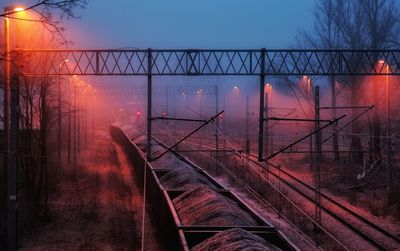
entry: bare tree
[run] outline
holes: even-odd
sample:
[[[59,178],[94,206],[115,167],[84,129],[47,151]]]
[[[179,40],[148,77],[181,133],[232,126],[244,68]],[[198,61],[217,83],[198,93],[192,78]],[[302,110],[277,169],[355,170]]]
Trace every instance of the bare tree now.
[[[88,0],[42,0],[34,4],[25,8],[25,11],[32,11],[36,13],[38,17],[37,19],[26,19],[12,16],[18,11],[13,11],[6,13],[0,14],[0,17],[8,16],[9,18],[14,19],[41,23],[49,32],[53,37],[53,39],[58,41],[65,45],[67,45],[68,42],[63,33],[65,30],[63,23],[65,19],[74,18],[78,18],[74,13],[74,9],[79,8],[84,8],[88,4]]]
[[[21,191],[20,195],[30,199],[28,207],[33,210],[29,212],[31,216],[43,212],[46,214],[49,189],[48,174],[49,169],[48,162],[49,150],[46,146],[50,139],[49,129],[51,125],[51,114],[54,110],[49,99],[50,96],[52,79],[46,78],[41,78],[41,80],[34,80],[24,79],[19,87],[21,120],[20,125],[23,130],[21,142],[25,143],[20,145],[19,154],[20,152],[24,180],[21,182],[25,191]],[[57,46],[69,44],[63,34],[64,28],[63,24],[65,19],[75,18],[74,10],[79,7],[84,8],[87,4],[88,0],[43,0],[25,8],[25,11],[31,11],[37,14],[31,19],[23,19],[18,17],[11,12],[0,14],[0,17],[3,17],[36,23],[43,26],[47,30],[50,35],[53,45]],[[7,174],[5,165],[0,172],[0,249],[5,251],[6,247],[5,241],[7,237],[6,231],[7,225],[7,216],[6,212],[7,198]],[[0,54],[0,66],[4,63],[5,53]],[[1,75],[2,90],[4,77]],[[18,61],[18,58],[11,58]],[[3,115],[1,119],[3,122]]]
[[[399,18],[400,14],[399,5],[396,0],[322,0],[317,2],[314,13],[315,20],[312,32],[302,31],[299,37],[299,42],[305,47],[309,46],[314,48],[329,49],[345,48],[346,49],[369,49],[374,50],[394,48],[400,46],[400,25]],[[358,77],[351,77],[346,79],[342,78],[342,83],[348,83],[351,93],[351,106],[360,106],[360,98],[362,78]],[[377,108],[374,117],[373,128],[374,135],[372,138],[375,158],[380,158],[381,147],[380,136],[380,122]],[[352,144],[351,148],[355,153],[360,152],[361,148],[361,141],[358,135],[361,131],[361,126],[359,122],[355,121],[352,127]],[[332,95],[332,106],[336,106],[336,91],[335,84],[336,80],[332,75],[329,79]],[[336,153],[334,158],[338,157],[338,144],[337,139],[334,139],[333,147]],[[361,154],[355,154],[355,160],[361,161]],[[374,100],[378,103],[377,95]],[[358,113],[353,112],[353,117]],[[379,59],[374,58],[376,63]]]

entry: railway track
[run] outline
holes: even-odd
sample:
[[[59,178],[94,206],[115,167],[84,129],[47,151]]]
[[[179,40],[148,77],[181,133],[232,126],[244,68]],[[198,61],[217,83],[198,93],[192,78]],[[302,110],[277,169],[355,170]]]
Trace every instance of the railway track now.
[[[321,198],[327,202],[338,208],[356,219],[369,227],[395,242],[400,246],[400,238],[392,233],[386,230],[369,220],[340,203],[330,196],[326,194],[321,192]],[[339,215],[332,210],[322,205],[322,209],[336,219],[357,233],[376,247],[380,249],[384,249],[384,245],[380,244],[378,241],[371,237],[366,233],[349,223],[345,220]],[[289,182],[288,180],[278,176],[275,172],[268,170],[270,174],[274,175],[288,186],[297,191],[313,203],[316,201],[308,194]],[[312,186],[302,181],[293,175],[286,171],[280,168],[281,175],[283,174],[287,177],[310,191],[310,192],[315,193],[315,188]],[[263,168],[262,164],[257,161],[257,156],[251,154],[250,161],[258,166]],[[278,169],[278,167],[274,165],[271,165],[273,168]]]
[[[235,243],[241,238],[248,238],[246,236],[263,239],[262,245],[275,245],[283,250],[299,250],[285,235],[278,231],[261,217],[245,203],[214,179],[203,169],[181,155],[168,153],[165,158],[147,164],[144,158],[146,150],[146,139],[139,135],[125,133],[123,129],[116,126],[110,126],[110,132],[113,138],[124,147],[137,172],[137,177],[148,190],[148,199],[158,206],[156,216],[160,231],[164,238],[165,244],[168,250],[189,250],[197,245],[207,246],[209,238],[230,238]],[[167,147],[154,137],[155,142],[154,146],[156,153]],[[186,179],[184,173],[193,172],[192,179]],[[186,204],[186,200],[194,200],[198,201],[188,208],[192,203]],[[233,238],[229,237],[231,232],[235,232]],[[215,204],[206,202],[210,198]],[[219,220],[227,214],[224,221]],[[195,189],[192,184],[199,184]],[[182,179],[176,179],[179,175]],[[181,173],[184,168],[186,172]]]
[[[325,200],[324,203],[329,203],[333,206],[343,211],[341,214],[338,210],[334,210],[326,205],[321,205],[322,212],[325,213],[333,218],[365,240],[379,250],[390,250],[393,248],[387,247],[387,244],[383,244],[382,241],[375,237],[377,232],[394,242],[400,246],[400,240],[398,237],[348,208],[327,195],[321,192],[321,198]],[[285,171],[280,168],[281,176],[272,171],[268,170],[266,171],[270,174],[307,200],[315,205],[315,200],[311,194],[311,193],[315,193],[315,188],[311,186]],[[298,187],[286,179],[282,177],[282,174],[296,182],[304,188],[304,189]],[[248,160],[258,166],[263,168],[262,164],[255,160],[254,156]],[[366,230],[366,226],[371,229]],[[358,224],[354,223],[358,220]],[[353,219],[349,218],[353,216]],[[303,190],[308,189],[308,191]]]
[[[337,201],[331,196],[321,192],[321,207],[322,213],[327,215],[353,232],[378,250],[400,250],[400,237],[382,227]],[[280,182],[310,203],[315,204],[315,188],[311,185],[301,180],[287,171],[272,164],[270,165],[271,169],[266,169],[263,163],[258,162],[257,156],[250,154],[250,158],[248,160],[253,166],[257,167],[261,170],[266,172],[275,179]],[[195,141],[203,141],[203,139],[191,140],[184,141],[188,144],[200,145],[206,147],[210,151],[215,150],[215,144],[210,144],[203,142],[200,144]],[[243,158],[245,156],[231,147],[232,152],[239,158]],[[252,190],[253,194],[258,194],[253,190]],[[213,155],[207,154],[211,157]]]
[[[330,196],[321,192],[321,198],[323,203],[321,207],[322,212],[329,216],[356,234],[378,250],[400,250],[400,238],[394,234],[388,231],[347,207],[340,203]],[[308,184],[286,171],[274,165],[270,164],[270,166],[274,168],[274,172],[270,169],[265,169],[264,165],[257,160],[257,156],[250,154],[249,162],[271,175],[278,181],[282,182],[287,187],[301,196],[309,202],[315,204],[315,200],[314,197],[315,191],[314,187]],[[210,149],[213,148],[215,149],[215,145],[204,143],[200,144]],[[236,156],[241,158],[245,157],[231,147],[232,152],[235,152]],[[250,188],[253,195],[257,194],[259,201],[263,197]],[[197,144],[194,142],[189,140],[188,144]]]

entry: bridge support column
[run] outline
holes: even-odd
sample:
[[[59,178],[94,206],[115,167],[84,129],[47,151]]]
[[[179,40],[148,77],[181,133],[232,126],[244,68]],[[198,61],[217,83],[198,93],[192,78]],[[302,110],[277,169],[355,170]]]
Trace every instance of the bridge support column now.
[[[147,159],[149,162],[151,159],[151,144],[152,124],[152,53],[150,48],[149,47],[147,54],[147,59],[148,63],[147,68],[147,117]]]
[[[261,67],[260,71],[260,75],[259,96],[260,101],[259,104],[259,128],[258,147],[258,160],[261,161],[264,159],[263,156],[263,151],[264,131],[264,95],[265,75],[265,55],[266,51],[264,47],[262,50],[261,48],[260,63]]]

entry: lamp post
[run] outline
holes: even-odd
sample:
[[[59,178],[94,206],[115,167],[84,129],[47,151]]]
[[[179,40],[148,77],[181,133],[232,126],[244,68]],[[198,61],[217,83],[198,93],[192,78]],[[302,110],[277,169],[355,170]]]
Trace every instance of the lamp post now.
[[[62,117],[61,110],[61,72],[63,64],[64,64],[70,61],[67,59],[66,59],[59,63],[58,83],[58,144],[57,167],[57,176],[59,186],[61,183],[61,160],[62,156],[61,149],[61,115]]]
[[[235,85],[233,88],[232,92],[232,96],[234,101],[234,105],[239,104],[241,100],[241,96],[240,94],[241,92],[240,87],[239,85]],[[241,126],[237,126],[232,132],[237,135],[238,138],[240,138],[240,136],[242,128],[239,127]],[[233,116],[234,121],[235,120],[235,116]]]
[[[9,18],[6,16],[4,19],[4,42],[5,46],[4,49],[5,59],[4,68],[5,66],[4,73],[5,77],[4,98],[4,109],[3,113],[4,119],[3,125],[4,133],[4,145],[3,152],[4,168],[5,169],[1,170],[4,177],[5,178],[1,181],[4,187],[4,193],[2,194],[2,198],[4,195],[4,203],[9,204],[9,199],[8,197],[9,193],[7,185],[8,183],[9,157],[10,147],[10,76],[10,47],[9,24]],[[5,8],[5,13],[9,12],[8,8]],[[5,222],[8,222],[6,217],[3,222],[7,225]],[[7,215],[5,210],[4,215]],[[1,235],[5,237],[7,235]],[[6,242],[5,238],[3,241]],[[9,231],[9,229],[6,230]]]
[[[306,76],[303,76],[303,81],[305,81],[306,85],[306,90],[308,91],[309,99],[309,108],[310,118],[314,117],[313,116],[313,104],[312,106],[313,98],[313,85],[310,77]],[[312,137],[309,137],[309,142],[310,160],[310,169],[314,168],[313,167],[313,156],[312,152],[313,150],[312,146],[313,142]]]
[[[73,87],[74,89],[73,100],[73,104],[74,110],[73,108],[74,113],[73,122],[73,160],[73,168],[74,174],[75,174],[77,166],[77,113],[76,115],[77,109],[77,101],[76,97],[77,93],[76,90],[77,86],[75,84]]]
[[[390,108],[391,104],[390,93],[389,72],[389,64],[387,64],[386,67],[386,77],[387,97],[387,130],[388,150],[388,185],[387,189],[390,193],[392,186],[392,165],[391,160],[392,162],[391,142],[391,112]]]
[[[392,162],[391,143],[391,114],[390,105],[391,107],[390,91],[389,74],[390,68],[389,64],[383,60],[379,60],[379,63],[382,71],[384,68],[386,72],[385,78],[386,77],[386,98],[387,105],[386,103],[387,109],[387,127],[386,131],[387,145],[387,185],[386,187],[388,192],[392,191],[391,190],[392,182],[392,165],[391,160]]]
[[[81,121],[81,98],[79,95],[77,98],[77,118],[77,148],[79,154],[81,150]],[[82,87],[84,85],[84,81],[80,79],[78,87]],[[76,94],[77,96],[78,94],[78,93]],[[77,91],[79,92],[79,90]]]
[[[71,106],[71,90],[72,84],[71,86],[72,78],[77,78],[76,77],[76,75],[73,75],[73,77],[69,77],[68,94],[68,129],[67,152],[67,156],[68,164],[70,164],[71,154],[71,111],[72,113]]]
[[[263,157],[267,157],[270,152],[272,152],[272,150],[270,147],[270,140],[271,138],[269,124],[268,117],[269,119],[269,111],[270,107],[269,107],[272,100],[272,85],[268,83],[266,83],[264,87],[264,116],[265,120],[264,127],[264,136],[265,134],[264,141],[264,147],[265,145],[264,152],[265,156]],[[269,166],[267,162],[265,162],[266,166],[267,171],[268,170]]]
[[[94,96],[92,96],[92,140],[94,143],[95,137],[94,138],[95,128],[95,118],[94,120],[95,112],[95,101],[96,97]]]
[[[390,94],[390,90],[389,75],[390,67],[388,63],[387,62],[385,66],[386,74],[386,84],[387,104],[387,128],[386,132],[387,142],[388,153],[387,160],[387,178],[388,182],[387,187],[387,191],[390,192],[392,187],[392,165],[391,160],[392,162],[391,143],[391,112],[390,108],[391,104]]]
[[[4,237],[5,237],[4,241],[7,248],[12,248],[13,244],[13,234],[16,242],[16,224],[8,224],[15,219],[10,219],[14,217],[14,215],[9,214],[12,209],[12,203],[14,202],[11,198],[11,192],[8,186],[7,186],[9,178],[10,160],[9,162],[10,157],[9,152],[10,154],[10,96],[11,92],[10,87],[11,78],[10,67],[10,45],[9,22],[9,18],[6,16],[4,19],[4,42],[5,46],[4,50],[5,58],[5,67],[4,72],[5,76],[4,99],[4,121],[3,125],[4,129],[4,152],[3,156],[4,160],[4,180],[2,181],[4,185],[4,197],[7,204],[7,211],[4,212],[4,215],[6,215],[5,224],[7,227]],[[5,8],[5,13],[9,12],[8,8]],[[16,247],[13,249],[16,250]],[[15,218],[16,220],[16,213]]]
[[[88,137],[88,100],[86,97],[84,100],[84,108],[85,106],[84,115],[84,147],[87,147]],[[91,86],[89,83],[85,88],[85,94],[88,95],[91,91]]]
[[[13,92],[11,92],[11,57],[10,34],[10,22],[8,15],[23,11],[25,10],[20,7],[7,7],[3,10],[6,15],[4,19],[4,41],[5,67],[4,71],[5,77],[4,102],[4,178],[5,184],[9,184],[7,188],[6,186],[4,195],[7,195],[8,208],[7,219],[7,245],[6,249],[12,251],[17,250],[18,245],[17,242],[17,210],[18,166],[18,151],[18,99],[17,86],[13,85]],[[11,93],[13,97],[11,98]]]

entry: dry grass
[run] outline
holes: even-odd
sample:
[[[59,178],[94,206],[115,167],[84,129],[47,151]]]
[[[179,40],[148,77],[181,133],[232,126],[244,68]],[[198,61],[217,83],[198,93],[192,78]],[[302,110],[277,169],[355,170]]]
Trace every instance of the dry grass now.
[[[131,186],[124,178],[123,173],[127,167],[122,168],[115,146],[111,141],[100,140],[95,142],[92,148],[81,154],[80,164],[75,172],[70,168],[66,168],[63,173],[62,185],[58,193],[51,195],[51,213],[50,222],[40,225],[24,234],[21,250],[138,250],[140,245],[136,211],[131,209],[132,195]]]

